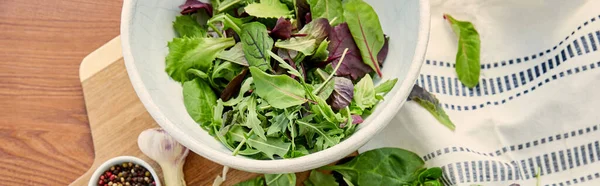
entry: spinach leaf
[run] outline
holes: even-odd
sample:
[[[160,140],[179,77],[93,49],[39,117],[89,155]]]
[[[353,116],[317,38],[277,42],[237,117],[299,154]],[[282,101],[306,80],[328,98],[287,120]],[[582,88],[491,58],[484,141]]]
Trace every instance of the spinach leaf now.
[[[325,18],[331,21],[332,26],[334,26],[344,22],[344,14],[343,16],[344,11],[342,7],[342,1],[340,0],[308,0],[307,2],[309,3],[312,17],[312,19]]]
[[[409,95],[409,99],[413,100],[418,103],[432,114],[439,122],[453,131],[455,130],[455,126],[450,119],[443,109],[437,98],[432,94],[428,92],[419,86],[414,84],[412,91]]]
[[[264,177],[260,176],[260,177],[253,178],[236,184],[233,186],[264,186],[265,184],[265,182]]]
[[[267,186],[295,186],[296,184],[296,176],[294,173],[290,173],[288,174],[265,174],[266,182],[267,182]]]
[[[213,120],[213,108],[217,102],[217,98],[215,94],[212,90],[210,86],[205,81],[198,79],[193,79],[195,80],[188,81],[183,84],[183,92],[184,104],[189,115],[204,128],[208,131],[212,130],[206,126]]]
[[[322,62],[326,60],[328,58],[329,54],[328,48],[330,41],[324,41],[320,43],[314,54],[311,58],[312,61],[317,62]]]
[[[256,87],[255,93],[260,97],[268,102],[272,106],[276,108],[282,109],[301,104],[307,101],[305,97],[305,92],[302,85],[298,82],[288,76],[284,75],[271,75],[266,73],[255,67],[250,67],[250,71],[254,79],[254,83]]]
[[[181,37],[206,37],[207,30],[199,24],[194,16],[195,15],[181,15],[176,17],[175,21],[173,22],[173,26],[175,30],[179,35]]]
[[[244,54],[242,43],[238,43],[228,50],[221,52],[217,55],[217,58],[221,59],[240,65],[245,66],[249,66]]]
[[[278,41],[275,43],[275,47],[292,50],[298,51],[304,54],[305,55],[311,55],[314,53],[316,46],[316,40],[314,39],[304,39],[290,38],[292,39],[282,41]]]
[[[253,3],[248,5],[244,8],[247,13],[252,16],[262,18],[278,18],[282,17],[287,18],[291,18],[292,16],[292,11],[290,11],[286,5],[280,2],[280,0],[260,0],[260,3]]]
[[[373,82],[369,74],[366,74],[354,87],[354,95],[353,99],[357,107],[358,107],[362,110],[364,110],[368,108],[370,108],[375,105],[378,101],[375,97],[375,92]]]
[[[332,174],[325,174],[321,172],[313,170],[312,170],[308,179],[304,181],[304,185],[307,186],[336,186],[340,185],[338,184]]]
[[[237,18],[234,17],[226,13],[222,13],[217,15],[216,15],[207,21],[207,24],[213,28],[213,30],[218,31],[214,25],[215,22],[222,22],[223,26],[222,30],[226,30],[230,28],[234,30],[236,33],[241,34],[241,28],[244,23],[244,20]]]
[[[397,78],[393,78],[395,79],[388,80],[384,82],[379,84],[379,85],[375,87],[375,94],[387,94],[395,85],[398,79]]]
[[[216,57],[219,52],[234,45],[235,41],[231,38],[202,38],[197,37],[193,38],[174,38],[172,42],[168,42],[169,52],[166,58],[166,71],[172,79],[183,83],[189,80],[187,73],[186,75],[187,70],[192,68],[200,70],[206,73],[211,68]]]
[[[290,38],[292,33],[292,22],[282,17],[280,17],[277,21],[275,26],[273,28],[269,34],[269,35],[275,39],[277,39],[286,40]]]
[[[247,103],[248,105],[248,109],[247,107],[248,113],[244,126],[245,126],[251,129],[252,133],[264,140],[267,140],[265,135],[265,131],[261,125],[261,120],[258,119],[258,115],[256,111],[256,99],[253,95]]]
[[[439,185],[441,184],[439,180],[443,175],[442,174],[442,169],[438,167],[434,167],[427,169],[422,172],[418,175],[418,182],[424,185],[429,185],[426,183],[430,183],[428,184],[434,186],[437,184]]]
[[[417,180],[417,176],[415,173],[423,168],[424,164],[423,160],[415,153],[403,149],[395,148],[379,148],[362,153],[355,157],[350,161],[344,164],[324,167],[325,170],[332,170],[341,174],[355,185],[413,185]]]
[[[368,65],[381,77],[382,75],[377,57],[378,53],[382,49],[385,42],[384,35],[377,13],[374,10],[370,5],[362,0],[347,0],[344,4],[344,17],[348,24],[351,33],[360,51],[364,63]]]
[[[456,70],[459,80],[466,86],[470,88],[475,87],[479,83],[480,69],[480,40],[479,35],[472,23],[464,21],[460,21],[455,19],[451,16],[447,14],[444,14],[444,18],[450,23],[455,33],[458,38],[458,49],[456,57]]]
[[[241,41],[243,45],[243,51],[248,62],[250,66],[256,67],[265,72],[267,69],[271,69],[270,64],[270,58],[266,51],[271,51],[273,44],[273,40],[268,36],[266,26],[258,22],[252,22],[243,25],[242,28],[243,32],[240,36]]]
[[[333,79],[334,85],[334,89],[329,100],[329,102],[332,108],[336,110],[340,110],[350,105],[351,102],[354,96],[354,86],[351,80],[343,77],[336,77]]]

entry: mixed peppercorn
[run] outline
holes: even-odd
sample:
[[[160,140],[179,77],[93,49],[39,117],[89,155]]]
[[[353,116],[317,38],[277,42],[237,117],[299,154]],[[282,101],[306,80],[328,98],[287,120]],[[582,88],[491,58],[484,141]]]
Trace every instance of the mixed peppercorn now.
[[[156,184],[154,179],[151,173],[147,169],[140,165],[129,162],[124,162],[124,163],[112,166],[101,175],[98,180],[98,186],[155,186]]]

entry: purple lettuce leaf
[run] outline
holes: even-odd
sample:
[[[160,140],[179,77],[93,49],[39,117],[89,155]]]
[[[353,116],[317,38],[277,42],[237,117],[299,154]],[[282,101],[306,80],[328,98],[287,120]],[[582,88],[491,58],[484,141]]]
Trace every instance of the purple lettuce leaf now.
[[[383,62],[384,63],[386,58],[388,54],[389,46],[389,37],[385,35],[384,34],[385,42],[382,48],[379,52],[377,56],[378,61],[380,66],[383,66]]]
[[[237,95],[239,92],[241,88],[243,80],[244,80],[248,72],[248,70],[246,67],[241,73],[236,76],[228,83],[223,91],[220,96],[220,98],[224,101],[228,101],[233,95]]]
[[[359,124],[363,122],[363,118],[359,115],[353,115],[355,114],[351,115],[352,119],[353,119],[352,122],[354,124]]]
[[[329,36],[329,35],[332,30],[332,28],[327,19],[323,18],[319,18],[314,20],[308,24],[297,33],[302,34],[306,34],[306,39],[314,39],[316,40],[316,44],[318,45]]]
[[[333,67],[337,67],[340,59],[345,49],[348,48],[348,52],[345,57],[341,65],[336,74],[338,76],[350,77],[353,81],[362,78],[366,74],[373,71],[373,69],[364,63],[361,56],[359,49],[354,41],[349,29],[347,23],[343,23],[334,27],[329,34],[330,43],[328,47],[329,55],[328,61],[332,61]]]
[[[354,95],[354,85],[352,81],[350,79],[342,77],[336,77],[333,79],[334,83],[334,89],[328,100],[329,103],[334,110],[340,110],[350,105]]]
[[[276,24],[269,34],[272,38],[277,39],[286,40],[290,38],[292,33],[292,25],[290,21],[282,17],[277,20]]]
[[[209,16],[212,16],[213,14],[213,7],[208,3],[204,3],[197,0],[187,0],[184,4],[179,6],[179,7],[181,10],[181,14],[188,14],[197,12],[199,10],[203,9],[207,12]]]
[[[296,0],[296,18],[299,20],[295,22],[298,24],[296,25],[297,29],[301,29],[302,28],[311,21],[310,10],[310,6],[307,1],[308,0]]]

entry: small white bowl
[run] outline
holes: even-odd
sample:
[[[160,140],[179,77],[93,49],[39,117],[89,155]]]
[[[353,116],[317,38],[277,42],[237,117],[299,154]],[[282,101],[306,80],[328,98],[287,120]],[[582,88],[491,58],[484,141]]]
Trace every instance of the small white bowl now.
[[[97,184],[99,180],[98,179],[102,173],[110,168],[111,166],[119,164],[126,162],[130,162],[136,164],[137,164],[147,169],[151,174],[155,181],[156,185],[157,186],[161,186],[160,180],[157,173],[155,171],[148,163],[143,160],[136,157],[130,156],[119,156],[108,160],[98,167],[92,175],[88,184],[88,186],[97,186]]]
[[[145,107],[158,124],[181,144],[187,147],[192,151],[214,162],[240,170],[261,173],[279,173],[300,172],[320,167],[340,159],[355,151],[362,146],[380,131],[384,129],[396,114],[406,100],[418,76],[424,59],[429,37],[430,16],[428,0],[366,0],[378,14],[384,33],[390,36],[388,56],[382,70],[385,79],[399,78],[397,84],[385,97],[385,101],[380,103],[370,116],[366,118],[355,133],[340,143],[328,149],[298,158],[290,159],[266,160],[257,160],[241,156],[233,156],[231,151],[201,128],[188,114],[183,103],[183,97],[181,84],[171,79],[165,71],[165,57],[168,53],[167,43],[176,35],[172,25],[177,15],[180,15],[179,5],[183,4],[186,0],[124,0],[121,23],[121,37],[124,61],[132,84],[138,96]],[[377,83],[381,80],[376,79]]]

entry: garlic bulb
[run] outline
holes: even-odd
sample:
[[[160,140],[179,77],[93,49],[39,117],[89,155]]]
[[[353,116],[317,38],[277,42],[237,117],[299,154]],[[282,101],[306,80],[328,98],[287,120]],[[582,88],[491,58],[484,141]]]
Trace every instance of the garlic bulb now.
[[[187,148],[180,144],[165,131],[160,128],[154,128],[152,129],[148,129],[142,132],[138,137],[138,146],[143,153],[158,163],[162,170],[164,177],[164,182],[166,186],[186,186],[186,183],[184,179],[183,166],[186,158],[189,152]]]

